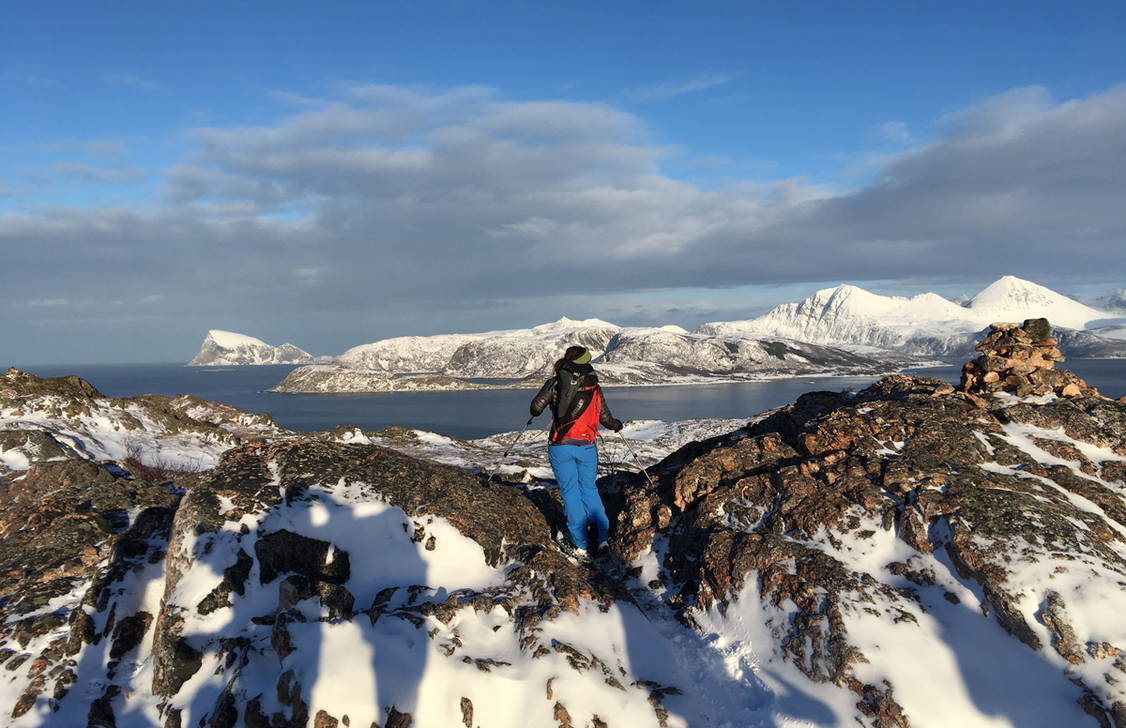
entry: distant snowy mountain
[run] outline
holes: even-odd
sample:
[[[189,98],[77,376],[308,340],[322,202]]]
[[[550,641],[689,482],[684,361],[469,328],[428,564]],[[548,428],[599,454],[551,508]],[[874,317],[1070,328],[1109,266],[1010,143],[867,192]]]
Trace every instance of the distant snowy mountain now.
[[[852,285],[820,290],[802,302],[783,304],[757,319],[704,324],[696,330],[701,334],[751,337],[785,337],[813,343],[862,349],[868,347],[935,356],[962,354],[969,350],[976,334],[994,321],[1020,321],[1027,318],[1045,317],[1059,329],[1087,330],[1086,343],[1089,351],[1097,349],[1099,331],[1110,332],[1115,319],[1113,314],[1095,309],[1037,284],[1011,276],[1004,276],[961,305],[933,293],[920,294],[910,298],[878,295]],[[1107,342],[1108,349],[1117,349],[1117,342]]]
[[[312,355],[288,343],[278,346],[272,346],[259,339],[242,334],[219,330],[210,330],[203,341],[200,350],[192,360],[188,362],[188,366],[228,366],[251,365],[303,364],[317,361]]]
[[[1097,301],[1101,308],[1120,314],[1126,314],[1126,289],[1120,289],[1099,298]]]
[[[481,388],[485,386],[538,386],[551,371],[552,363],[569,345],[583,345],[592,352],[602,381],[607,384],[665,384],[762,378],[768,376],[820,373],[871,373],[887,371],[914,363],[911,359],[888,353],[871,357],[821,345],[774,339],[759,341],[745,338],[692,334],[677,326],[653,328],[625,328],[597,319],[577,320],[563,319],[531,328],[480,333],[393,338],[349,349],[330,365],[303,366],[293,371],[275,388],[280,392],[340,392],[440,390]],[[503,383],[483,384],[478,380],[507,380]]]
[[[1011,276],[1004,276],[977,294],[967,307],[976,321],[984,326],[995,321],[1010,321],[1019,319],[1039,317],[1047,318],[1053,325],[1076,329],[1086,329],[1091,324],[1110,315],[1106,312],[1095,309],[1040,285]]]
[[[575,320],[564,317],[557,321],[527,329],[506,330],[467,334],[397,337],[355,347],[338,356],[336,361],[341,367],[397,374],[440,373],[451,376],[486,378],[508,378],[521,377],[547,368],[566,347],[574,344],[586,346],[596,357],[603,352],[611,338],[621,330],[619,326],[597,319]]]
[[[822,345],[779,339],[754,339],[690,333],[676,327],[623,329],[610,343],[604,356],[597,361],[600,380],[612,384],[675,382],[683,378],[748,378],[821,372],[869,372],[905,366],[913,362],[902,359],[892,361],[893,357],[865,356]]]
[[[802,302],[781,305],[758,319],[704,324],[691,333],[675,325],[652,328],[623,327],[598,319],[573,320],[568,318],[530,328],[465,334],[395,337],[351,348],[330,362],[294,370],[275,390],[284,392],[399,391],[464,389],[497,386],[532,386],[550,373],[551,365],[567,346],[577,344],[590,348],[604,384],[665,384],[823,373],[872,373],[902,368],[940,359],[948,361],[971,353],[974,340],[990,323],[1046,316],[1053,325],[1066,353],[1076,357],[1126,356],[1125,321],[1031,282],[1006,275],[961,305],[931,292],[907,297],[880,296],[850,284],[819,291]],[[499,384],[480,380],[506,380]]]

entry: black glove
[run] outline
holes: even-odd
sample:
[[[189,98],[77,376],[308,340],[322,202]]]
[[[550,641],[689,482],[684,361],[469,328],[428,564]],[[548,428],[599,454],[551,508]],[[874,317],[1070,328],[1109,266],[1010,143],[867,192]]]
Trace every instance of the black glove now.
[[[615,418],[609,425],[609,429],[615,432],[619,432],[623,429],[624,425],[620,420]]]

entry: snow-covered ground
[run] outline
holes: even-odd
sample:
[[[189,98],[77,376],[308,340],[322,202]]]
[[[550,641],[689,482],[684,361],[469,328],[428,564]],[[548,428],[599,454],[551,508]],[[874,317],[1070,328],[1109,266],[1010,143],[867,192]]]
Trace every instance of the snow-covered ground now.
[[[55,395],[43,395],[31,406],[26,402],[20,405],[0,404],[0,430],[46,432],[66,455],[55,456],[61,459],[71,456],[94,460],[122,460],[133,457],[150,467],[189,471],[203,470],[216,466],[221,453],[238,443],[239,439],[235,432],[278,432],[279,428],[263,426],[257,418],[250,416],[244,427],[197,426],[171,421],[161,409],[148,405],[143,401],[105,398],[92,400],[78,407],[66,399]],[[28,458],[24,448],[16,447],[0,453],[0,460],[10,469]],[[195,414],[203,418],[203,407],[195,406]]]
[[[342,435],[340,441],[367,443],[388,447],[418,457],[467,468],[473,471],[529,480],[552,480],[554,476],[547,461],[548,432],[542,423],[524,430],[500,433],[484,438],[468,441],[419,430],[398,429],[366,434],[358,430]],[[748,420],[714,418],[665,422],[657,420],[635,420],[627,422],[621,433],[602,431],[598,445],[600,452],[600,467],[605,474],[616,470],[638,473],[639,467],[651,466],[685,444],[729,433],[746,425]]]

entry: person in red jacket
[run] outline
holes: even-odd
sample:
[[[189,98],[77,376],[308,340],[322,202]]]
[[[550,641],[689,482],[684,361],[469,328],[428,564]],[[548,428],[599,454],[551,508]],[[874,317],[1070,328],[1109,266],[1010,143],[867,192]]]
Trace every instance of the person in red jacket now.
[[[595,484],[597,472],[597,449],[595,443],[598,424],[614,431],[620,431],[624,425],[610,413],[594,370],[590,365],[591,354],[585,347],[573,346],[567,349],[563,357],[555,363],[555,375],[547,380],[531,402],[530,413],[535,418],[550,405],[553,417],[548,448],[548,457],[561,491],[573,552],[580,559],[588,558],[589,544],[588,527],[595,526],[598,551],[606,549],[609,524],[602,501]]]

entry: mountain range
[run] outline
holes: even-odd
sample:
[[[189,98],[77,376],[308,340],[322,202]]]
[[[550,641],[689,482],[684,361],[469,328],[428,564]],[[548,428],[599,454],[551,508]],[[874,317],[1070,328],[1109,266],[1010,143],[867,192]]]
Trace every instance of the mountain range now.
[[[284,392],[383,391],[435,390],[534,385],[549,371],[552,361],[565,347],[576,343],[590,349],[606,384],[685,383],[824,373],[872,373],[927,363],[961,359],[971,353],[974,339],[992,322],[1048,317],[1066,354],[1082,357],[1126,357],[1126,315],[1097,309],[1029,281],[1006,275],[960,304],[931,292],[909,297],[877,295],[851,284],[824,289],[799,302],[783,304],[756,319],[705,323],[691,332],[678,326],[623,327],[598,319],[573,320],[567,318],[530,328],[477,333],[395,337],[353,347],[336,357],[317,359],[290,345],[271,347],[254,338],[212,330],[192,364],[306,363],[275,388]]]
[[[977,334],[991,323],[999,321],[1020,321],[1027,318],[1046,318],[1059,330],[1085,333],[1106,338],[1126,338],[1121,326],[1126,320],[1122,315],[1093,308],[1038,284],[1011,276],[1004,276],[961,305],[933,293],[923,293],[913,297],[881,296],[849,284],[821,290],[801,302],[784,304],[753,320],[709,323],[697,328],[698,332],[722,335],[752,337],[774,336],[848,348],[869,347],[898,350],[916,354],[961,357],[968,353]],[[1102,354],[1121,354],[1123,349],[1108,341]],[[1093,341],[1088,337],[1080,337],[1090,346]]]

